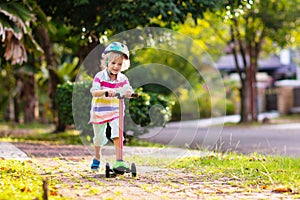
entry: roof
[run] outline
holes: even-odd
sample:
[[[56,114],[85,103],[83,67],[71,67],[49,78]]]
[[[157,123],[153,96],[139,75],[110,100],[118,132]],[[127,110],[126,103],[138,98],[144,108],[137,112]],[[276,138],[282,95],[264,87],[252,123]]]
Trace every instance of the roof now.
[[[290,65],[285,65],[281,64],[280,60],[280,56],[272,55],[268,57],[263,59],[258,60],[258,68],[260,72],[274,72],[278,74],[283,74],[288,72],[291,73],[295,73],[296,71],[296,65],[292,61]],[[236,72],[234,57],[232,54],[228,54],[223,56],[216,62],[216,66],[220,71],[224,71],[230,73]],[[238,62],[241,68],[243,69],[244,65],[243,64],[242,56],[238,54]],[[249,63],[249,56],[247,56],[246,59],[247,63]]]

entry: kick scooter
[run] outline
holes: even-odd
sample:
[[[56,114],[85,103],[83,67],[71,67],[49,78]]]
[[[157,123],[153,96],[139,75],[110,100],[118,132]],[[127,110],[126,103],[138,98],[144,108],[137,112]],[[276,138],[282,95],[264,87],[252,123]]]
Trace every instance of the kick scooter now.
[[[119,100],[119,142],[118,146],[117,151],[119,151],[120,159],[123,160],[123,141],[124,135],[123,137],[124,123],[124,98],[126,98],[119,93],[117,93],[116,96]],[[109,163],[106,163],[105,172],[105,174],[106,178],[110,178],[112,174],[114,176],[118,175],[122,175],[125,173],[131,173],[132,175],[132,177],[136,177],[137,173],[135,162],[131,164],[131,168],[124,167],[122,166],[115,168],[114,169],[110,167]],[[138,96],[138,94],[132,94],[131,97],[133,98],[137,98]],[[105,94],[106,98],[108,95],[107,91]]]

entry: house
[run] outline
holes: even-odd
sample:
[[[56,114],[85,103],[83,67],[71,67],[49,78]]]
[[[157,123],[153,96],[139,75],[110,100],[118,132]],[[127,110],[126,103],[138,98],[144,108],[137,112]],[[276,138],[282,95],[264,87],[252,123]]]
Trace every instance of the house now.
[[[258,73],[256,77],[258,81],[257,86],[256,84],[258,93],[257,100],[258,111],[261,112],[274,110],[278,110],[280,114],[296,113],[300,112],[300,68],[298,67],[296,62],[300,63],[299,62],[299,54],[297,51],[287,50],[282,50],[279,56],[274,54],[273,54],[266,58],[262,58],[258,60]],[[235,65],[234,56],[231,54],[226,54],[217,61],[215,65],[218,70],[223,74],[231,75],[237,73]],[[266,82],[260,82],[259,74],[266,74],[271,78],[263,80]],[[238,54],[238,62],[240,67],[243,67],[242,56]],[[249,63],[249,57],[247,57],[247,63]]]
[[[258,72],[262,72],[266,73],[271,77],[272,77],[274,81],[286,79],[295,79],[297,74],[297,66],[295,62],[288,53],[283,53],[279,56],[273,54],[266,58],[260,59],[258,61]],[[235,64],[234,57],[232,54],[228,54],[223,56],[216,62],[216,67],[221,73],[226,74],[228,74],[237,73]],[[242,56],[238,54],[238,62],[240,67],[243,67]],[[247,57],[247,63],[249,63],[249,57]]]

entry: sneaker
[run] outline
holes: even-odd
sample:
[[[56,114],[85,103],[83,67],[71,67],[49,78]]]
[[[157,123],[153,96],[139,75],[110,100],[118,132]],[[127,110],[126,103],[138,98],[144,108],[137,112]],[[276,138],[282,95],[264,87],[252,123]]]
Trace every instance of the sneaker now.
[[[117,160],[116,162],[112,167],[113,171],[118,174],[124,174],[125,172],[129,172],[130,170],[129,166],[122,160]]]
[[[95,171],[98,170],[99,170],[100,166],[100,161],[98,161],[98,160],[94,158],[91,166],[91,170]]]

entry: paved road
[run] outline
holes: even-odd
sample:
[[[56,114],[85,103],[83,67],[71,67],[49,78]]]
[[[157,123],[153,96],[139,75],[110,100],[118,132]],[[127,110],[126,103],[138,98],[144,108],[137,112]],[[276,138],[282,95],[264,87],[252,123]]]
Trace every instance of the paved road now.
[[[242,153],[251,153],[256,152],[265,154],[282,155],[293,156],[300,157],[300,124],[261,125],[253,126],[223,126],[223,122],[237,122],[240,118],[237,116],[231,116],[224,118],[217,118],[206,120],[199,120],[175,123],[170,123],[164,128],[151,129],[149,133],[140,137],[148,141],[174,146],[214,150],[225,152],[226,151],[234,151]],[[276,114],[272,114],[267,117],[276,117]],[[260,118],[261,119],[266,115],[261,115]]]

